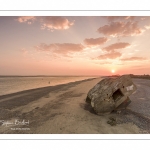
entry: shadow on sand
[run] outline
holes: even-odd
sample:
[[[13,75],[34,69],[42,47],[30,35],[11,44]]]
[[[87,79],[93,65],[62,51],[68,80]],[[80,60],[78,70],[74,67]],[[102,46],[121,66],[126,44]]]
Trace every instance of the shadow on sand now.
[[[97,115],[94,110],[90,104],[85,102],[86,103],[81,103],[79,104],[81,108],[87,111],[88,111],[93,114]]]

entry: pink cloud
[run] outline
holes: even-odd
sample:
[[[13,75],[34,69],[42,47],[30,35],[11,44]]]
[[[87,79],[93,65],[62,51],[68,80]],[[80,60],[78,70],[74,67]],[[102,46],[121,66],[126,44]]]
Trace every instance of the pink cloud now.
[[[141,34],[143,31],[140,27],[139,29],[137,22],[133,22],[129,21],[127,22],[111,22],[110,24],[106,25],[105,25],[101,27],[97,30],[98,32],[108,36],[115,36],[113,37],[120,36],[132,36]]]
[[[93,39],[95,38],[85,39],[84,42],[87,46],[96,46],[101,45],[108,41],[108,39],[104,37],[99,37],[101,38],[97,38]]]
[[[71,22],[67,19],[63,17],[55,16],[48,16],[44,17],[41,17],[42,26],[41,29],[44,29],[55,30],[53,29],[57,30],[61,30],[70,28],[73,24],[74,26],[74,22],[75,21]]]
[[[106,19],[107,17],[108,21],[121,20],[126,20],[131,19],[132,20],[136,17],[134,16],[107,16]]]
[[[144,27],[149,30],[150,29],[150,25],[145,25]]]
[[[120,60],[125,61],[135,61],[148,60],[146,58],[142,57],[132,57],[128,58],[123,58]]]
[[[93,62],[96,64],[103,65],[112,64],[112,62],[109,62],[104,60],[101,62]]]
[[[39,51],[48,51],[52,52],[56,54],[59,54],[66,55],[70,53],[74,53],[82,51],[84,48],[85,47],[81,44],[66,43],[60,44],[61,43],[50,44],[48,45],[44,43],[40,44],[39,46],[35,46],[35,49]]]
[[[97,57],[97,59],[108,59],[106,58],[111,59],[115,59],[119,57],[121,57],[122,54],[119,52],[109,52],[111,53],[104,54]]]
[[[18,17],[16,20],[21,23],[26,22],[29,24],[31,24],[31,22],[35,20],[35,17],[33,16],[20,16],[22,17]]]
[[[24,57],[28,54],[28,50],[25,49],[25,48],[21,48],[23,49],[20,49],[20,51]]]
[[[27,54],[29,52],[24,48],[23,47],[20,51],[24,54]]]
[[[40,22],[42,24],[41,29],[47,29],[52,31],[55,30],[62,30],[70,28],[73,24],[74,26],[74,21],[69,21],[67,18],[59,16],[49,16],[43,17],[37,16],[39,17],[29,16],[20,16],[22,17],[18,17],[16,20],[21,23],[26,22],[29,24],[33,24],[32,23],[36,18],[36,21]]]
[[[127,47],[131,45],[128,43],[122,42],[118,42],[120,43],[116,43],[103,48],[103,50],[108,51],[113,51],[118,49],[122,49]]]

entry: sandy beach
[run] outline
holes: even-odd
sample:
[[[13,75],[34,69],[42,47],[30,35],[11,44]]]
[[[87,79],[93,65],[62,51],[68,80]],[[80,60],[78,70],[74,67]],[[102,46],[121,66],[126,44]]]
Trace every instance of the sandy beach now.
[[[150,93],[150,80],[138,79],[133,79],[133,81],[137,86],[137,91],[130,96],[132,102],[127,108],[119,113],[115,112],[107,115],[100,116],[96,115],[90,105],[85,102],[86,97],[89,90],[103,78],[94,78],[81,81],[74,82],[66,84],[41,88],[19,92],[17,93],[0,96],[0,133],[3,134],[42,134],[133,134],[150,133]],[[117,120],[117,126],[112,126],[106,123],[110,117],[115,117]],[[24,122],[24,124],[19,124],[20,122]]]

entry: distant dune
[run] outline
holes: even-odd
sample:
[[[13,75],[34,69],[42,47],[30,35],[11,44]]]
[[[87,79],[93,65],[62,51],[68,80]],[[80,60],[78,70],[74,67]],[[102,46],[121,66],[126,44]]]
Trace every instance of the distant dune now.
[[[131,78],[137,78],[146,79],[150,79],[150,75],[136,75],[130,74]]]

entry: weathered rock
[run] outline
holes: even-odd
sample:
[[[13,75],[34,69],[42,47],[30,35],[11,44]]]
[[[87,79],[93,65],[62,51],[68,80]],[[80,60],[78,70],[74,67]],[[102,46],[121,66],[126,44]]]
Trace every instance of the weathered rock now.
[[[109,77],[102,80],[98,83],[88,92],[86,100],[87,103],[90,103],[96,113],[99,115],[107,113],[111,113],[114,110],[119,110],[126,107],[131,102],[128,96],[132,94],[136,89],[136,87],[134,83],[132,81],[129,75],[124,75],[117,78],[113,78]]]

